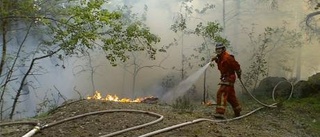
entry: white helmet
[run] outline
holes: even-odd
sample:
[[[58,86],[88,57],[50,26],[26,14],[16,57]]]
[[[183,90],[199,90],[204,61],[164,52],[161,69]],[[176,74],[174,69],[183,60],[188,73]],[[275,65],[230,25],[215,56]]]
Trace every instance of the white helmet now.
[[[216,49],[221,48],[225,48],[224,44],[222,43],[217,43],[216,45]]]

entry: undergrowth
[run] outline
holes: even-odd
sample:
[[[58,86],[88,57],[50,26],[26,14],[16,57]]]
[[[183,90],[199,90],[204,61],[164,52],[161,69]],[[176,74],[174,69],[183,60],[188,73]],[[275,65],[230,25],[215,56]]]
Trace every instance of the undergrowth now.
[[[311,97],[309,97],[298,99],[291,99],[285,102],[284,103],[285,108],[286,108],[294,112],[293,116],[298,118],[301,119],[301,116],[304,123],[307,123],[310,128],[310,132],[320,135],[320,94],[318,94]]]
[[[172,105],[173,111],[177,111],[179,113],[192,113],[194,109],[195,105],[191,102],[190,98],[186,96],[180,96],[182,97],[178,97]]]

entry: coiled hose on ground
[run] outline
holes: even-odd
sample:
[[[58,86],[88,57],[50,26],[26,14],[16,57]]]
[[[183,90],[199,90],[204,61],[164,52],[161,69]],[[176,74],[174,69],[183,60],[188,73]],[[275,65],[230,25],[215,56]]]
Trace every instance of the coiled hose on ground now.
[[[140,125],[121,130],[105,135],[99,137],[108,137],[117,135],[133,130],[157,123],[163,120],[163,116],[159,114],[152,112],[139,110],[123,109],[117,109],[113,110],[107,110],[91,112],[71,117],[55,122],[44,125],[42,125],[38,122],[27,121],[17,122],[12,122],[4,123],[0,124],[0,126],[3,126],[17,124],[25,124],[34,125],[35,127],[30,131],[22,137],[30,137],[37,133],[39,131],[65,122],[84,117],[91,115],[101,114],[106,113],[123,112],[138,113],[142,113],[158,117],[158,119],[154,121],[150,122]],[[274,103],[269,105],[262,102],[255,98],[246,88],[243,83],[241,79],[239,79],[241,84],[247,93],[257,102],[263,106],[261,107],[260,107],[245,114],[241,116],[230,119],[221,120],[217,120],[202,118],[191,121],[186,122],[175,125],[161,129],[142,135],[139,136],[142,137],[146,137],[158,134],[165,132],[182,127],[193,124],[205,121],[213,122],[217,123],[226,122],[237,120],[248,116],[265,107],[275,108],[276,106],[279,102]],[[290,99],[293,93],[293,85],[291,82],[287,81],[280,81],[274,88],[272,92],[272,97],[275,102],[275,98],[274,96],[275,91],[278,86],[279,85],[284,82],[287,82],[291,84],[291,91],[289,96],[286,100]]]

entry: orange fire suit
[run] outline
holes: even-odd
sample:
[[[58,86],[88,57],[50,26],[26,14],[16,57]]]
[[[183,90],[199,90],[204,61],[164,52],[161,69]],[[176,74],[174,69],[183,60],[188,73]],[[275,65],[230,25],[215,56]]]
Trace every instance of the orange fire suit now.
[[[231,105],[233,109],[235,116],[240,116],[241,108],[240,104],[239,103],[235,94],[234,85],[236,78],[236,72],[240,72],[241,71],[239,63],[236,61],[234,57],[225,51],[216,57],[215,61],[221,74],[220,78],[221,82],[219,83],[220,87],[218,90],[217,95],[216,94],[217,100],[216,113],[225,115],[224,114],[227,106],[228,101]]]

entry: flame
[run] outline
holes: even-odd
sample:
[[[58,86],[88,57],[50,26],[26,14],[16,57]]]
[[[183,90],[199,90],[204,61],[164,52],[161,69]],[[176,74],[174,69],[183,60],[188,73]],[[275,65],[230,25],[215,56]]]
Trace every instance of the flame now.
[[[202,105],[210,106],[214,105],[214,103],[210,101],[206,101],[208,102],[201,102]]]
[[[121,99],[116,95],[105,95],[107,96],[103,98],[101,95],[102,94],[98,91],[95,91],[95,94],[92,96],[88,96],[87,99],[100,100],[110,101],[119,102],[141,102],[147,98],[152,98],[152,96],[150,97],[144,97],[133,99],[135,100],[128,98],[121,98]]]

